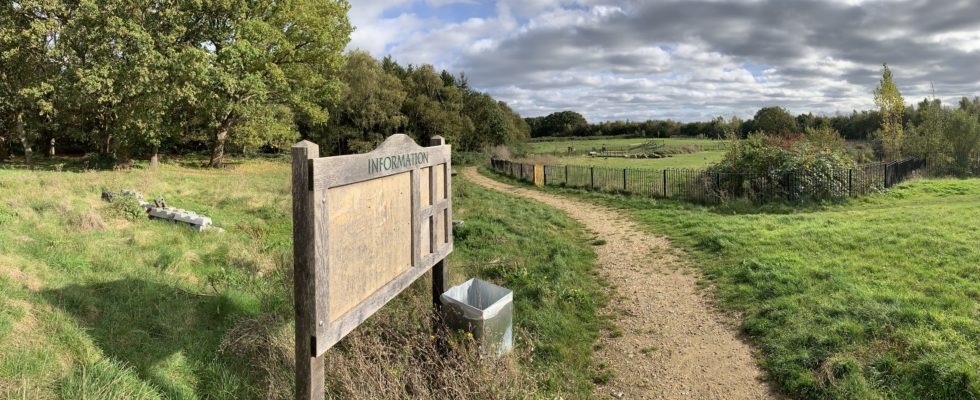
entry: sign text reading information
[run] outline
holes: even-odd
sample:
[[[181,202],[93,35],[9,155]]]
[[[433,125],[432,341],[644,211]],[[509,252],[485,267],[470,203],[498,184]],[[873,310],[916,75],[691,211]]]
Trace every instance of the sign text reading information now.
[[[374,173],[411,167],[428,163],[429,154],[425,152],[414,153],[398,155],[369,159],[369,173]]]

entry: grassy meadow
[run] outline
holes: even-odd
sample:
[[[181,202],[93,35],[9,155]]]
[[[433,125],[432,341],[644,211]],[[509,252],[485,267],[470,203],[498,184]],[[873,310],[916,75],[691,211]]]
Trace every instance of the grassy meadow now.
[[[597,138],[599,139],[563,140],[530,142],[519,146],[515,150],[526,155],[518,160],[525,162],[542,163],[552,165],[575,165],[613,168],[670,169],[684,168],[695,169],[705,168],[718,162],[723,158],[725,152],[717,148],[727,142],[719,140],[687,138],[654,139],[650,138]],[[672,156],[658,159],[629,159],[622,157],[593,157],[586,155],[562,155],[570,145],[577,151],[587,151],[593,148],[599,149],[604,146],[611,149],[619,149],[629,146],[642,144],[652,140],[666,144]]]
[[[526,158],[535,162],[545,163],[551,165],[575,165],[614,168],[663,169],[701,169],[717,163],[723,159],[725,151],[702,151],[700,152],[675,154],[669,157],[657,159],[638,159],[619,157],[562,156],[531,156]]]
[[[595,139],[569,140],[539,141],[529,142],[526,144],[528,153],[537,154],[543,154],[562,153],[566,152],[568,147],[572,147],[577,151],[587,151],[593,148],[599,149],[604,146],[611,149],[618,149],[624,147],[642,144],[651,141],[655,141],[659,143],[663,143],[670,147],[695,146],[717,146],[725,141],[708,139],[686,138],[597,138]]]
[[[931,179],[910,181],[883,193],[841,204],[816,205],[799,209],[776,205],[760,207],[739,203],[713,207],[698,206],[686,203],[548,188],[623,209],[652,232],[668,236],[675,244],[681,246],[705,274],[705,287],[710,287],[722,307],[742,315],[741,328],[761,351],[760,361],[782,393],[799,398],[872,399],[980,399],[980,180]]]
[[[47,399],[196,399],[291,398],[292,379],[291,208],[288,164],[283,159],[239,161],[222,170],[200,169],[189,162],[164,163],[158,171],[43,172],[0,168],[0,398]],[[589,236],[582,226],[553,209],[482,189],[459,178],[454,181],[455,217],[466,221],[456,232],[456,249],[449,261],[453,285],[475,275],[515,290],[516,355],[497,361],[479,358],[465,336],[454,336],[450,356],[442,359],[431,341],[428,280],[422,279],[327,354],[328,394],[334,398],[452,397],[513,398],[532,393],[545,397],[588,397],[597,371],[591,360],[592,347],[606,323],[596,315],[604,301],[601,286],[591,269],[594,257]],[[137,217],[123,202],[110,204],[100,200],[101,190],[139,189],[148,200],[163,195],[170,205],[208,214],[226,233],[197,233],[186,227]]]

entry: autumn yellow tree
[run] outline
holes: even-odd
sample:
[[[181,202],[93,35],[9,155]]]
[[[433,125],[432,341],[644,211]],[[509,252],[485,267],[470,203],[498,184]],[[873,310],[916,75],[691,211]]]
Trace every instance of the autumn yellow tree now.
[[[892,73],[886,64],[883,64],[883,75],[879,85],[874,92],[874,101],[880,111],[882,124],[878,134],[883,143],[884,155],[887,160],[895,160],[901,157],[904,134],[903,124],[904,112],[904,100],[892,77]]]

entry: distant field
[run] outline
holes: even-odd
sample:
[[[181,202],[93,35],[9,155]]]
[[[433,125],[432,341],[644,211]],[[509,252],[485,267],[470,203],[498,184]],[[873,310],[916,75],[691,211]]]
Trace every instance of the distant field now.
[[[541,154],[560,152],[566,152],[568,147],[572,147],[577,151],[583,150],[587,151],[593,148],[599,149],[605,146],[608,148],[618,148],[641,144],[653,140],[671,146],[682,146],[697,145],[716,146],[725,141],[705,139],[673,139],[669,138],[665,139],[643,138],[624,139],[624,138],[605,139],[601,139],[578,140],[565,140],[542,142],[533,142],[527,144],[530,153]]]
[[[555,165],[579,165],[616,168],[632,168],[655,169],[678,168],[690,168],[695,169],[704,168],[719,162],[724,156],[725,151],[704,151],[695,153],[677,154],[670,157],[658,159],[629,159],[621,157],[601,157],[579,156],[564,157],[554,156],[543,156],[532,159],[537,162]]]
[[[980,399],[980,179],[912,180],[883,193],[844,204],[798,209],[775,205],[760,208],[740,203],[710,208],[679,202],[560,189],[547,189],[590,199],[627,210],[651,231],[666,236],[685,249],[703,270],[706,285],[712,287],[723,306],[743,316],[741,327],[761,352],[761,362],[781,391],[795,398],[872,399]]]

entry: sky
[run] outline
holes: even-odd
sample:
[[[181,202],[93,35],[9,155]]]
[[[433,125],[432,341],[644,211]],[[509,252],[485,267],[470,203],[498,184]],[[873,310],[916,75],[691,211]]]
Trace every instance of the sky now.
[[[542,116],[560,110],[577,110],[590,121],[668,119],[688,121],[735,116],[750,118],[760,107],[778,105],[794,113],[834,114],[873,108],[873,92],[881,76],[882,64],[887,62],[908,105],[934,94],[946,102],[980,95],[980,0],[731,0],[622,1],[602,0],[353,0],[349,17],[356,28],[347,49],[364,49],[379,58],[388,55],[403,64],[428,64],[467,76],[470,86],[506,102],[523,116]]]

